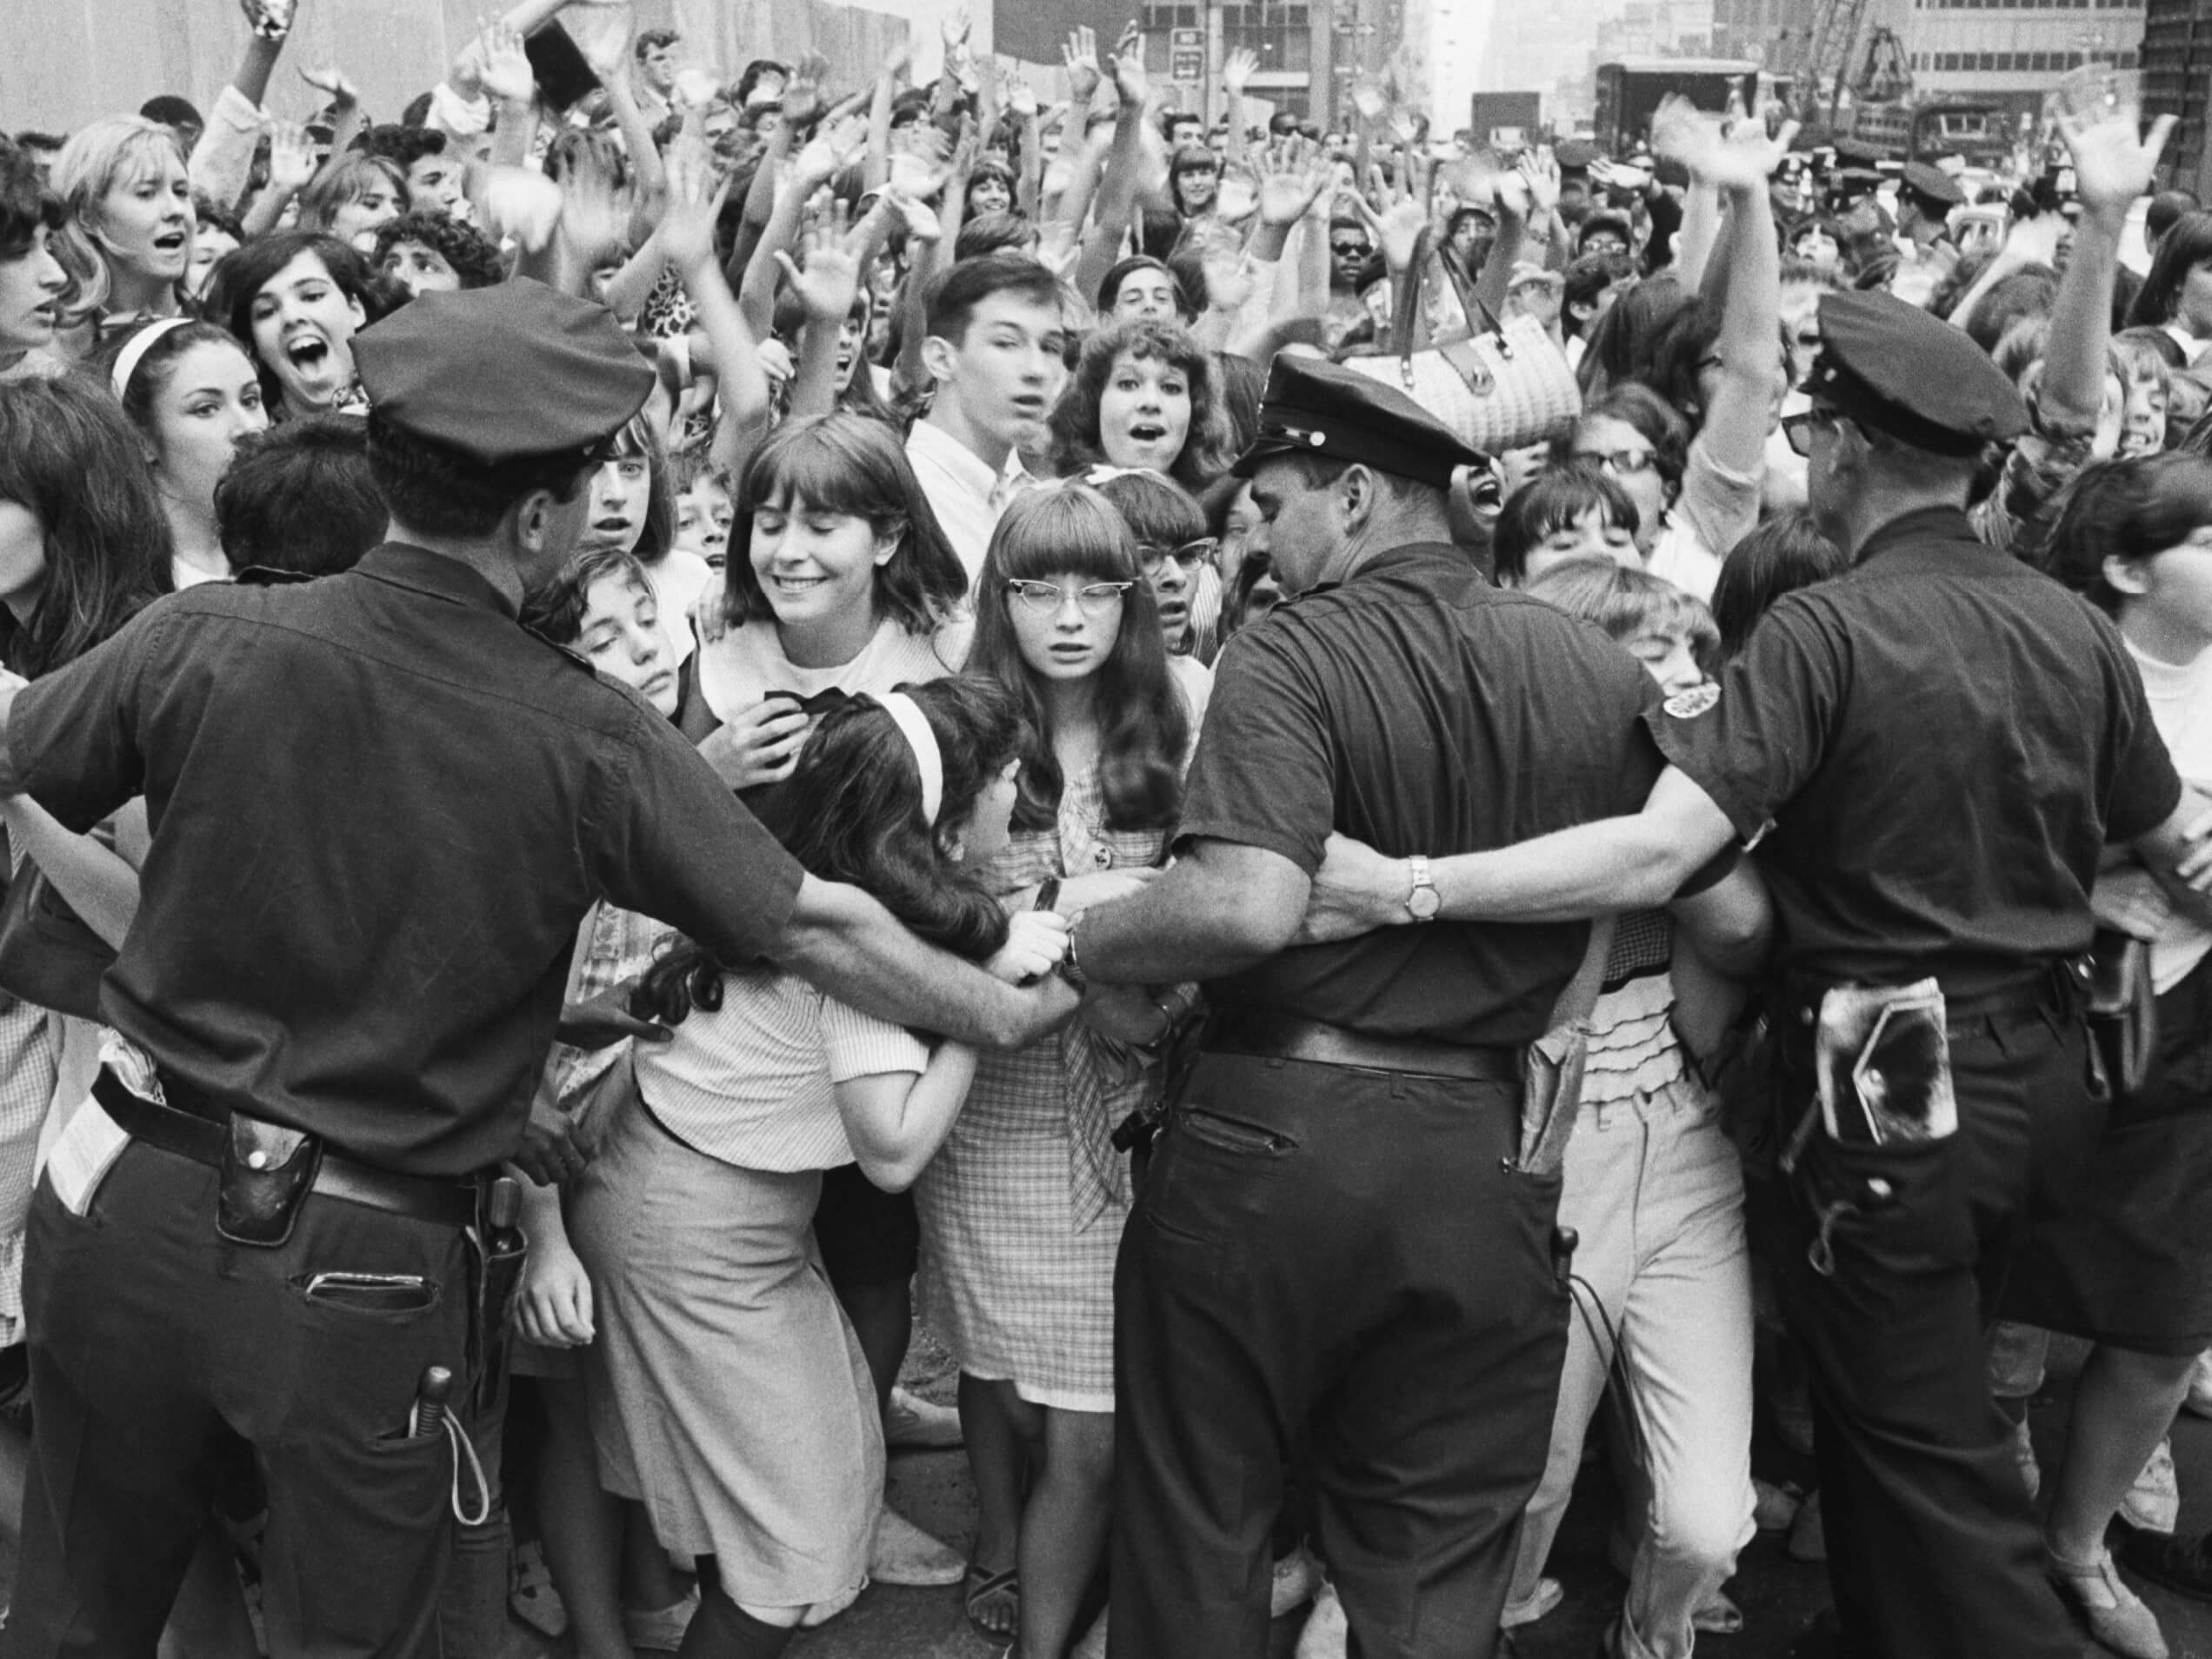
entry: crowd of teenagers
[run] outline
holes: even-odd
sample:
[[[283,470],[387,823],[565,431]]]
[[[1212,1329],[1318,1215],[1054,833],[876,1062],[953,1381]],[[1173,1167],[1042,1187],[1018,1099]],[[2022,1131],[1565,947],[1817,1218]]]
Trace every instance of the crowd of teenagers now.
[[[428,396],[393,361],[452,330],[451,376],[486,434],[581,376],[626,389],[593,444],[557,576],[520,596],[519,622],[650,706],[638,754],[692,747],[810,879],[869,894],[920,940],[1023,985],[1050,975],[1072,926],[1166,880],[1224,821],[1228,752],[1269,710],[1220,729],[1236,666],[1343,579],[1315,537],[1358,539],[1406,506],[1328,398],[1417,410],[1473,449],[1408,541],[1560,612],[1648,672],[1628,677],[1670,716],[1755,707],[1779,637],[1806,629],[1894,507],[1959,484],[1974,536],[2039,586],[2078,594],[2103,670],[2189,786],[2212,790],[2212,212],[2153,193],[2163,128],[2116,105],[2068,113],[2035,177],[1791,149],[1795,127],[1664,105],[1633,155],[1578,143],[1505,155],[1362,90],[1355,130],[1247,123],[1253,63],[1232,59],[1219,123],[1173,109],[1133,25],[1117,42],[1078,32],[1046,86],[972,50],[956,17],[935,81],[883,64],[755,62],[735,77],[612,6],[541,0],[490,23],[405,110],[369,111],[341,68],[303,67],[321,106],[296,125],[264,111],[290,10],[250,4],[238,72],[206,108],[174,95],[64,134],[0,137],[0,657],[13,683],[84,686],[202,587],[383,583],[445,594],[391,529],[477,532],[473,484],[410,434]],[[1204,1598],[1114,1530],[1133,1456],[1155,1489],[1156,1449],[1117,1420],[1116,1257],[1186,1047],[1240,1002],[1228,956],[1178,956],[1181,971],[1092,975],[1079,1014],[1011,1047],[861,1010],[734,922],[717,936],[670,925],[693,893],[592,878],[526,1130],[447,1130],[428,1172],[521,1176],[521,1259],[507,1330],[452,1438],[451,1544],[421,1598],[449,1659],[505,1652],[511,1616],[586,1658],[764,1659],[872,1582],[939,1587],[1018,1659],[1167,1650],[1125,1631],[1126,1596],[1166,1610]],[[1576,1028],[1587,1040],[1561,1184],[1549,1444],[1502,1517],[1501,1596],[1394,1624],[1456,1567],[1363,1520],[1343,1476],[1366,1407],[1348,1386],[1324,1436],[1293,1414],[1245,1428],[1261,1449],[1235,1514],[1219,1518],[1261,1564],[1224,1595],[1279,1617],[1309,1602],[1303,1658],[1487,1653],[1563,1600],[1549,1552],[1581,1471],[1609,1453],[1623,1591],[1605,1641],[1616,1659],[1686,1659],[1702,1633],[1742,1629],[1728,1590],[1739,1554],[1760,1527],[1836,1561],[1845,1625],[1865,1656],[2030,1652],[1922,1585],[1882,1586],[1922,1622],[1869,1613],[1845,1586],[1884,1523],[1873,1462],[1830,1456],[1870,1415],[1777,1295],[1790,1158],[1772,1129],[1758,1058],[1784,977],[1765,952],[1768,884],[1801,896],[1822,880],[1818,834],[1788,818],[1719,877],[1597,932]],[[251,776],[224,797],[142,765],[81,834],[96,790],[28,770],[1,804],[14,876],[0,916],[0,1516],[112,1635],[97,1650],[182,1657],[418,1649],[348,1644],[357,1609],[304,1566],[327,1522],[288,1463],[284,1431],[213,1391],[190,1442],[195,1511],[132,1543],[133,1591],[80,1568],[77,1516],[40,1472],[108,1431],[62,1381],[83,1338],[43,1329],[42,1180],[79,1218],[152,1189],[75,1125],[90,1090],[177,1102],[132,934],[181,925],[163,844],[220,836],[240,872],[217,934],[275,894],[307,894],[330,979],[263,985],[274,1009],[364,983],[452,984],[452,957],[520,957],[461,907],[437,953],[383,951],[336,851],[306,865]],[[2149,1052],[2113,1058],[2070,1181],[2015,1169],[2017,1224],[1969,1251],[1982,1338],[1961,1467],[1998,1449],[2022,1528],[2042,1494],[2040,1559],[2006,1559],[2059,1598],[2035,1651],[2165,1659],[2158,1622],[2120,1569],[2212,1601],[2212,1549],[2175,1535],[2176,1411],[2212,1413],[2212,911],[2184,876],[2115,852],[2039,956],[2071,960],[2092,916],[2136,975],[2132,1034]],[[1926,324],[2009,384],[2016,418],[1934,470],[1876,470],[1888,442],[1834,389],[1890,350],[1940,380]],[[1245,669],[1243,697],[1353,697],[1364,677],[1384,730],[1450,697],[1451,655],[1330,663],[1309,684]],[[978,1524],[963,1550],[885,1503],[886,1449],[965,1448]],[[438,875],[487,804],[450,797],[436,752],[422,756],[413,820],[395,807],[377,869],[451,890]],[[264,760],[331,788],[383,763],[397,703],[325,712]],[[1971,939],[1981,877],[2001,857],[2080,866],[2082,846],[2010,842],[1962,821],[1912,848]],[[2054,1330],[2091,1340],[2061,1460],[2038,1474],[2026,1412]],[[1528,776],[1588,770],[1557,703],[1493,709]],[[405,1285],[292,1283],[316,1320],[411,1316]],[[500,315],[560,360],[542,379],[473,356],[456,319]],[[1998,709],[1999,749],[2021,778],[2080,770],[2079,746]],[[899,1385],[917,1320],[957,1368],[956,1407]],[[1383,1003],[1316,970],[1302,1005],[1356,1034]],[[2066,786],[2098,791],[2115,847],[2147,828],[2118,763]],[[110,1320],[101,1337],[154,1375],[213,1364]],[[1895,665],[1881,653],[1830,652],[1814,694],[1839,701]],[[366,601],[350,645],[397,658],[411,647]],[[521,823],[468,865],[528,882]],[[0,1653],[58,1652],[70,1626],[11,1622]],[[1238,1156],[1234,1113],[1168,1129]],[[263,1029],[230,1050],[233,1084],[287,1040]],[[609,812],[643,823],[678,803],[642,783]],[[466,1056],[401,1050],[422,1076],[464,1069]],[[383,1130],[326,1131],[372,1167]],[[612,319],[621,360],[596,359],[587,318]],[[1958,664],[1962,674],[2053,673],[2062,662]],[[1946,976],[1955,1045],[1973,975]],[[1907,728],[1964,717],[1951,705],[1898,710]],[[1189,1582],[1237,1568],[1192,1546]]]

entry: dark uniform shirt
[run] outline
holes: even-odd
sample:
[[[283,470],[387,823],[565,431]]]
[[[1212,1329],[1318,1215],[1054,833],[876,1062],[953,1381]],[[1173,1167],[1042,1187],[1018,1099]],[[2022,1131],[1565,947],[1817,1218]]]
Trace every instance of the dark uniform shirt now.
[[[1540,602],[1496,590],[1455,549],[1416,544],[1377,555],[1348,581],[1286,603],[1226,647],[1189,781],[1179,836],[1222,839],[1276,852],[1311,874],[1333,830],[1395,856],[1446,855],[1496,848],[1580,823],[1637,810],[1657,776],[1660,757],[1641,718],[1659,696],[1642,665],[1595,630]],[[1526,926],[1438,922],[1381,930],[1350,942],[1291,949],[1207,988],[1216,1003],[1273,1010],[1382,1035],[1422,1036],[1473,1045],[1518,1045],[1541,1035],[1587,943],[1587,923]]]
[[[1952,996],[1975,995],[2018,980],[2035,963],[2086,949],[2094,928],[2087,896],[2105,843],[2130,841],[2163,823],[2179,802],[2181,784],[2149,713],[2140,678],[2111,623],[2060,584],[1979,542],[1963,513],[1936,509],[1907,515],[1877,532],[1849,573],[1786,596],[1761,621],[1709,709],[1662,720],[1658,735],[1669,760],[1701,784],[1745,837],[1774,821],[1758,855],[1782,919],[1786,965],[1822,981],[1897,984],[1935,973]]]
[[[578,921],[601,896],[675,925],[730,961],[757,956],[786,923],[803,872],[672,728],[638,697],[522,629],[491,584],[461,563],[416,548],[388,544],[345,575],[278,586],[205,584],[154,604],[104,646],[18,694],[7,732],[16,771],[37,802],[79,831],[143,792],[154,833],[138,914],[102,990],[105,1015],[167,1069],[230,1103],[298,1128],[381,1167],[423,1175],[467,1173],[514,1151],[554,1032]]]

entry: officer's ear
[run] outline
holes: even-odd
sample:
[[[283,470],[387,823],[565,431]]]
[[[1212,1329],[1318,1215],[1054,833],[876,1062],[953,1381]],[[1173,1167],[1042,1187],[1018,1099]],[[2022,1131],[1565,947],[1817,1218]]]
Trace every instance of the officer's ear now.
[[[2102,563],[2101,572],[2105,582],[2115,591],[2125,596],[2138,597],[2145,594],[2149,587],[2148,561],[2115,555],[2105,556]]]
[[[1354,462],[1337,479],[1334,494],[1342,521],[1342,530],[1348,535],[1358,533],[1372,517],[1381,486],[1376,475],[1366,465]]]

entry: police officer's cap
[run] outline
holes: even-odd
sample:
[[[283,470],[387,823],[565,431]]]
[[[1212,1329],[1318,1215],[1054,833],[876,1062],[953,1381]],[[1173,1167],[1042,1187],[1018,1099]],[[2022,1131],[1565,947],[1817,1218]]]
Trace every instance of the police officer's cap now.
[[[1571,138],[1555,147],[1554,158],[1562,174],[1586,172],[1602,153],[1593,142]]]
[[[352,353],[361,382],[379,419],[489,466],[524,456],[586,452],[616,431],[641,408],[656,380],[656,374],[603,306],[563,295],[534,280],[520,279],[487,288],[423,295],[355,336]]]
[[[1846,137],[1836,140],[1833,146],[1836,164],[1839,168],[1875,170],[1882,157],[1883,152],[1873,144],[1862,140]]]
[[[1938,168],[1928,163],[1915,161],[1904,165],[1901,182],[1904,190],[1929,202],[1946,208],[1962,205],[1965,200],[1963,191],[1955,180]]]
[[[1485,464],[1486,457],[1400,390],[1324,360],[1285,354],[1276,356],[1270,368],[1259,414],[1259,436],[1232,468],[1238,476],[1250,477],[1262,462],[1274,456],[1296,454],[1353,463],[1440,488],[1449,487],[1456,467]]]
[[[1821,344],[1805,389],[1846,416],[1914,447],[1939,455],[1973,456],[1987,443],[2008,440],[2027,430],[2028,414],[2010,382],[1969,336],[1915,305],[1881,292],[1830,292],[1821,296],[1818,315]]]

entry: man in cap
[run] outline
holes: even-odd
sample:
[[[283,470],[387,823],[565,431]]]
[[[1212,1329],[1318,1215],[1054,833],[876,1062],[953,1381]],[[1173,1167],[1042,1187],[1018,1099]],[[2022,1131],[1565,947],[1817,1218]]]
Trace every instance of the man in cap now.
[[[1812,1359],[1820,1484],[1837,1616],[1800,1650],[1913,1659],[2036,1659],[2082,1654],[2085,1644],[2047,1582],[2034,1517],[1986,1383],[1982,1336],[2024,1218],[2061,1206],[2102,1123],[2080,1005],[2078,968],[2094,930],[2088,894],[2108,843],[2134,844],[2196,915],[2206,909],[2175,874],[2195,815],[2149,715],[2140,679],[2114,627],[2067,590],[1974,536],[1964,510],[1984,445],[2020,433],[2027,416],[2006,377],[1954,329],[1889,295],[1826,295],[1809,411],[1784,422],[1793,445],[1808,456],[1811,511],[1854,563],[1845,575],[1784,597],[1762,620],[1722,684],[1669,698],[1656,736],[1670,763],[1640,814],[1432,866],[1446,917],[1542,920],[1651,905],[1730,842],[1756,839],[1785,941],[1768,997],[1775,1118],[1796,1233],[1776,1264],[1793,1325]],[[1869,1022],[1883,992],[1927,981],[1942,995],[1927,1024],[1926,1068],[1946,1052],[1954,1110],[1885,1129],[1874,1109],[1938,1084],[1869,1040],[1833,1043],[1825,1103],[1816,1089],[1816,1045],[1838,987],[1858,987]],[[1394,920],[1386,896],[1403,865],[1340,844],[1317,882],[1317,902],[1350,928]],[[2109,1558],[2086,1567],[2115,1586]]]
[[[1206,980],[1212,1011],[1123,1237],[1116,1278],[1116,1435],[1110,1650],[1119,1659],[1256,1659],[1267,1650],[1270,1539],[1293,1448],[1310,1440],[1321,1540],[1358,1651],[1464,1659],[1495,1650],[1518,1516],[1542,1472],[1569,1308],[1554,1232],[1557,1172],[1522,1165],[1522,1060],[1582,959],[1589,931],[1577,922],[1539,928],[1428,926],[1316,949],[1290,949],[1326,840],[1342,830],[1402,853],[1497,846],[1540,825],[1567,825],[1641,799],[1659,763],[1639,716],[1657,694],[1634,661],[1545,604],[1496,589],[1450,537],[1446,505],[1456,472],[1482,457],[1406,396],[1338,366],[1284,356],[1272,364],[1256,443],[1241,459],[1287,602],[1227,648],[1188,783],[1176,865],[1142,895],[1071,918],[1073,974],[1115,983]],[[1409,920],[1429,921],[1436,899],[1417,860],[1396,896]]]
[[[159,602],[99,649],[33,685],[0,686],[0,793],[27,794],[78,831],[143,793],[153,827],[139,909],[101,992],[119,1043],[57,1147],[31,1205],[24,1292],[37,1436],[5,1653],[151,1653],[210,1508],[211,1449],[227,1431],[254,1446],[269,1494],[263,1585],[272,1651],[407,1656],[428,1650],[453,1515],[483,1500],[436,1413],[433,1367],[452,1373],[451,1408],[497,1393],[482,1363],[504,1308],[480,1306],[484,1177],[523,1145],[534,1083],[553,1036],[578,920],[600,897],[668,922],[733,963],[765,957],[864,1009],[969,1041],[1028,1040],[1071,1003],[1065,989],[1021,991],[915,939],[864,894],[807,876],[650,705],[517,624],[523,596],[561,570],[587,513],[590,469],[649,391],[653,375],[604,310],[523,280],[493,290],[428,296],[356,337],[375,479],[390,512],[390,540],[347,573],[304,584],[247,579]]]
[[[1896,228],[1893,240],[1897,261],[1889,280],[1889,290],[1894,296],[1925,308],[1936,289],[1957,265],[1958,250],[1949,238],[1948,223],[1950,213],[1964,203],[1964,193],[1955,180],[1936,165],[1917,161],[1906,163],[1898,186]]]

